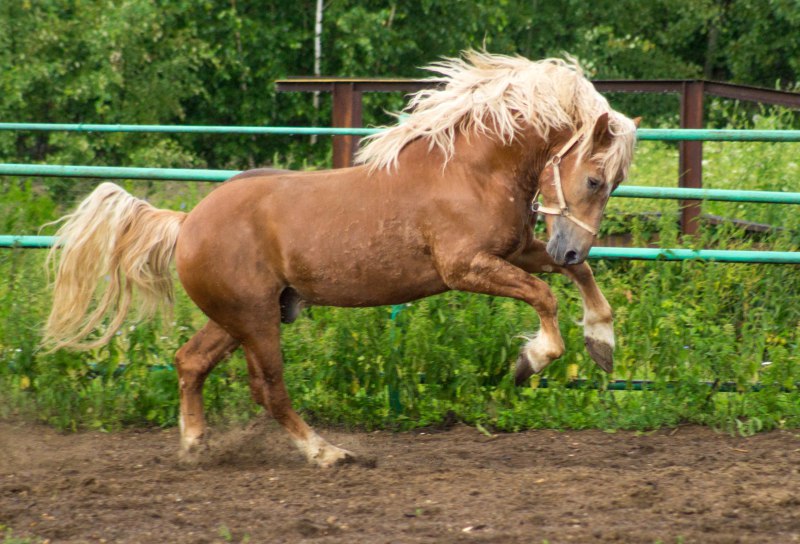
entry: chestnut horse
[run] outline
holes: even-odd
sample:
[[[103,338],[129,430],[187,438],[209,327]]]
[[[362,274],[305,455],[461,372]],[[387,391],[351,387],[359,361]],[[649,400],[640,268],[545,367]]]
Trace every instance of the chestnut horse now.
[[[402,123],[368,139],[355,168],[313,172],[248,171],[217,187],[189,213],[157,209],[110,183],[103,183],[66,219],[51,257],[59,257],[52,310],[44,340],[54,348],[92,348],[106,343],[135,304],[146,317],[173,296],[170,267],[174,258],[182,287],[210,320],[175,355],[180,387],[181,453],[192,460],[205,448],[202,390],[206,376],[224,357],[241,345],[245,352],[253,398],[281,424],[310,462],[326,468],[353,455],[325,441],[294,411],[284,383],[279,334],[281,321],[292,322],[302,304],[359,307],[402,303],[454,289],[518,299],[531,305],[540,317],[540,331],[522,347],[515,370],[518,383],[544,368],[564,352],[554,295],[532,272],[560,272],[578,285],[584,304],[585,343],[595,362],[611,372],[614,343],[611,308],[596,285],[586,259],[610,193],[625,177],[635,142],[635,122],[612,110],[574,62],[552,59],[537,61],[470,51],[459,59],[448,59],[430,66],[441,86],[416,93],[408,106],[409,117]],[[551,237],[546,245],[532,236],[532,221],[540,193]],[[103,321],[104,331],[88,338]]]

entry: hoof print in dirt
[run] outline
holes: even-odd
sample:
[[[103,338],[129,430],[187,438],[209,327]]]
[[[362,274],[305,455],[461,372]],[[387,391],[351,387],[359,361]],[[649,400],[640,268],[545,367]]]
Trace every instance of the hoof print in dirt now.
[[[357,466],[362,468],[373,469],[377,468],[378,464],[377,457],[373,456],[367,456],[363,457],[356,458],[353,464],[357,465]]]
[[[357,464],[360,458],[349,452],[342,457],[328,464],[327,467],[341,467],[346,465],[350,465]]]
[[[589,337],[584,338],[586,348],[591,357],[599,367],[609,374],[613,372],[613,349],[609,344],[595,340]]]
[[[194,447],[188,451],[181,451],[178,456],[177,463],[180,468],[190,469],[198,467],[206,460],[209,454],[209,449],[207,445],[202,447]]]

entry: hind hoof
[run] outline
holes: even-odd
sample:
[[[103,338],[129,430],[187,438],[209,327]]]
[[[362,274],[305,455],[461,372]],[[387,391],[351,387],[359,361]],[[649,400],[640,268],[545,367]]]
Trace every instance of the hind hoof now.
[[[529,360],[524,353],[520,353],[517,360],[515,370],[514,377],[516,386],[523,386],[529,378],[535,373]]]
[[[179,452],[178,461],[180,466],[189,468],[194,467],[201,463],[207,456],[209,451],[208,445],[204,442],[194,442],[190,447],[182,447]]]
[[[563,343],[559,337],[558,342],[548,341],[544,336],[537,336],[528,342],[521,350],[516,364],[515,377],[515,384],[521,385],[533,374],[537,374],[543,371],[554,360],[562,355],[564,348]]]
[[[357,459],[355,455],[351,452],[328,444],[325,447],[321,448],[311,461],[321,468],[329,468],[342,465],[354,463]]]

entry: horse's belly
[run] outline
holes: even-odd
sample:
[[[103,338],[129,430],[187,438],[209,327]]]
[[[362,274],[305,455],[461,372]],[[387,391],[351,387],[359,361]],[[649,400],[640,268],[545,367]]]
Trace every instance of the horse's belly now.
[[[449,290],[431,264],[419,263],[415,266],[402,265],[398,263],[379,263],[373,260],[363,263],[355,261],[332,263],[328,265],[321,264],[312,272],[310,277],[304,274],[298,277],[291,274],[287,278],[292,286],[304,300],[312,304],[319,305],[358,307],[405,303]]]

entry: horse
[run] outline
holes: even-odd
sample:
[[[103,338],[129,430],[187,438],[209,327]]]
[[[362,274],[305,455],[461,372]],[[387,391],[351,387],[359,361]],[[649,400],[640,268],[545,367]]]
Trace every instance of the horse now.
[[[572,58],[534,60],[467,50],[456,58],[446,58],[427,67],[436,86],[412,94],[403,121],[367,139],[352,168],[308,172],[256,171],[241,173],[215,188],[189,213],[156,208],[109,182],[102,183],[64,220],[49,258],[56,267],[52,310],[45,326],[44,342],[52,348],[89,349],[108,343],[134,306],[146,317],[173,298],[172,262],[185,292],[210,320],[175,353],[180,395],[180,458],[197,461],[208,447],[202,397],[203,382],[216,364],[241,345],[245,352],[252,398],[275,418],[310,463],[326,468],[355,458],[353,453],[328,443],[295,412],[285,386],[279,336],[281,322],[292,322],[304,304],[354,307],[399,304],[453,290],[515,298],[528,304],[539,314],[540,330],[521,347],[515,370],[517,384],[539,372],[565,352],[557,321],[557,301],[546,283],[531,273],[558,272],[575,282],[583,299],[585,344],[590,355],[603,370],[612,371],[614,342],[612,311],[585,261],[612,190],[625,178],[633,155],[637,122],[612,109]],[[532,226],[537,216],[544,215],[550,239],[547,243],[534,238]]]

